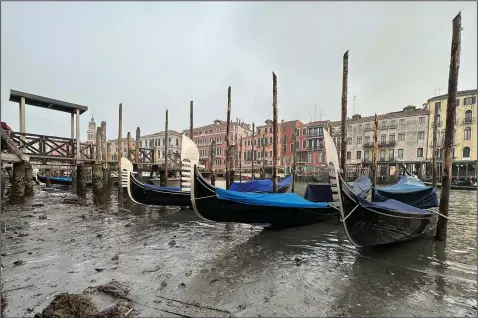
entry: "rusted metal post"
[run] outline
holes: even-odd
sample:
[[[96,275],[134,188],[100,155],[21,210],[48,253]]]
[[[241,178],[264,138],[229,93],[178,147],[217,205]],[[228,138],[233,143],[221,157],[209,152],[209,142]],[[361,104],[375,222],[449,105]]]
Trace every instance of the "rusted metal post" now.
[[[278,140],[278,133],[277,110],[277,78],[275,72],[272,73],[273,77],[273,132],[273,158],[272,167],[273,189],[273,193],[277,193],[277,172]]]
[[[168,109],[166,109],[165,118],[165,133],[164,152],[164,182],[164,186],[167,186],[168,176],[168,149],[169,145],[168,128]]]
[[[135,159],[134,161],[137,165],[140,161],[140,142],[141,144],[140,137],[140,127],[137,127],[136,131],[135,148]]]
[[[227,110],[227,116],[226,137],[226,156],[225,160],[226,170],[226,189],[230,189],[229,188],[231,184],[230,177],[230,139],[229,141],[230,133],[230,124],[231,102],[231,88],[229,85],[228,89]]]
[[[129,131],[127,134],[127,153],[126,158],[131,161],[132,161],[131,155],[132,147],[131,134]]]
[[[448,94],[446,116],[446,122],[444,147],[443,173],[442,177],[439,208],[440,213],[445,216],[448,216],[450,189],[452,173],[453,144],[454,138],[454,130],[456,118],[456,102],[461,49],[461,11],[453,20],[453,27],[451,51],[448,86]],[[437,225],[436,236],[436,240],[446,241],[447,233],[447,219],[443,217],[439,217]]]
[[[251,179],[253,180],[255,179],[254,168],[255,152],[254,148],[255,138],[255,123],[253,123],[252,126],[252,139],[251,143],[252,147],[251,154]]]
[[[375,113],[374,124],[374,130],[373,145],[372,162],[371,177],[372,187],[376,187],[376,177],[378,161],[378,117]]]
[[[438,105],[439,104],[435,103],[434,108],[433,132],[433,136],[432,151],[432,181],[433,187],[437,188],[437,161],[436,163],[437,157],[437,132],[438,122],[437,124],[438,116]]]
[[[193,137],[193,101],[190,101],[190,124],[189,137],[192,141]]]
[[[214,187],[215,185],[215,179],[216,181],[215,171],[214,167],[216,158],[216,142],[213,140],[211,144],[210,159],[210,166],[209,168],[211,176],[210,179],[211,179],[211,183]]]
[[[118,149],[117,156],[118,178],[121,179],[121,172],[122,174],[121,167],[121,159],[123,155],[123,151],[122,150],[123,146],[122,139],[122,103],[120,103],[119,106],[119,116],[118,135],[117,145]],[[121,187],[121,182],[119,182],[119,187]]]
[[[240,142],[239,159],[239,177],[241,183],[242,181],[242,158],[243,156],[242,151],[242,147],[243,143],[242,134],[241,134],[240,138]]]
[[[347,50],[343,57],[343,67],[342,88],[342,92],[341,115],[341,146],[340,167],[342,175],[345,179],[346,165],[346,132],[347,110],[347,101],[348,79],[348,61],[349,51]]]

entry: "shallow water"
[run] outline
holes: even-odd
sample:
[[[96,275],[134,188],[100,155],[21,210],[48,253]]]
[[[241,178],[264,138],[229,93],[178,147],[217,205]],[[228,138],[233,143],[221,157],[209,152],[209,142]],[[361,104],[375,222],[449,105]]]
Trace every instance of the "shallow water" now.
[[[139,316],[170,316],[174,313],[187,316],[413,316],[476,316],[477,269],[476,244],[476,222],[477,200],[476,191],[456,191],[452,193],[447,243],[437,242],[430,239],[417,240],[392,247],[358,251],[346,240],[341,226],[332,222],[278,231],[263,231],[259,228],[237,224],[230,228],[224,225],[201,220],[190,210],[135,205],[131,203],[118,204],[117,193],[113,190],[108,201],[102,204],[94,203],[90,192],[84,205],[63,204],[64,198],[74,197],[64,188],[47,189],[38,187],[35,196],[22,206],[7,206],[2,211],[2,220],[6,221],[7,229],[2,235],[3,288],[8,300],[5,316],[33,316],[33,312],[40,312],[59,292],[81,292],[86,288],[115,279],[129,286]],[[303,192],[306,186],[298,183],[296,192]],[[13,266],[17,260],[24,260],[23,265]],[[118,261],[110,260],[118,253]],[[46,215],[48,219],[40,219],[39,215]]]

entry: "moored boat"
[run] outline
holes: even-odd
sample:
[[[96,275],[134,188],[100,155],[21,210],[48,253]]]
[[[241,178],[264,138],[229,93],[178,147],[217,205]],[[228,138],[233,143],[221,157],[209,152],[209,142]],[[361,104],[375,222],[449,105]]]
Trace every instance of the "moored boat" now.
[[[320,222],[332,219],[336,219],[338,212],[336,208],[328,203],[317,203],[309,201],[294,193],[286,193],[282,194],[276,193],[250,193],[233,191],[217,188],[209,184],[202,177],[197,166],[193,166],[191,186],[191,200],[192,206],[197,215],[204,219],[217,222],[228,222],[243,223],[255,225],[260,225],[272,228],[283,228],[301,226]]]
[[[50,179],[51,184],[66,185],[71,185],[72,183],[72,177],[66,176],[65,177],[51,176]],[[38,181],[42,183],[46,183],[46,181],[47,177],[45,176],[37,175],[36,177]]]
[[[351,243],[359,247],[366,247],[391,244],[411,240],[422,236],[432,231],[436,225],[437,217],[438,213],[431,211],[414,207],[405,203],[393,199],[389,199],[383,202],[371,202],[367,200],[365,191],[360,187],[352,186],[343,180],[339,172],[339,164],[335,144],[327,131],[324,131],[324,142],[328,156],[328,161],[331,162],[336,170],[337,180],[340,196],[340,215],[344,230],[347,237]]]
[[[472,191],[476,191],[478,188],[476,184],[476,183],[472,185],[460,184],[451,184],[450,187],[451,190],[457,190]],[[430,182],[424,182],[425,185],[430,186],[433,184]],[[441,183],[437,183],[437,188],[440,189],[441,187]]]

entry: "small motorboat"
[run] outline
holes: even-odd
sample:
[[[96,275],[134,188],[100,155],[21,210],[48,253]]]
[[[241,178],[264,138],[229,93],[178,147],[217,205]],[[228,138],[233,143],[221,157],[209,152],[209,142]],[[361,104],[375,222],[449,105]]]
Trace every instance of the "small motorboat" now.
[[[251,193],[234,191],[217,188],[209,184],[201,175],[197,166],[194,166],[192,173],[193,179],[191,182],[191,203],[194,210],[199,217],[210,221],[244,223],[254,225],[260,225],[267,228],[286,228],[312,224],[336,218],[339,210],[329,203],[321,202],[311,202],[295,193]]]

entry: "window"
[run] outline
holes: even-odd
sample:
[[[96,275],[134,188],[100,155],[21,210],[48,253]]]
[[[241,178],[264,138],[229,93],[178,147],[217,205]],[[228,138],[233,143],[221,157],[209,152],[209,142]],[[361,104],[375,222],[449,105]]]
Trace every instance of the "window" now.
[[[359,124],[358,126],[358,130],[361,131],[362,129],[362,124]]]
[[[389,149],[389,160],[394,160],[394,149]]]
[[[423,156],[423,148],[417,148],[417,157],[422,158]]]
[[[307,141],[305,140],[304,139],[302,145],[302,149],[308,148],[307,147]]]
[[[370,143],[370,136],[365,136],[365,143]]]
[[[347,146],[348,145],[352,145],[352,137],[348,137],[346,141]]]
[[[399,134],[398,135],[398,141],[404,141],[405,139],[405,134],[401,133]]]
[[[385,161],[385,150],[383,149],[381,150],[380,151],[380,161]]]
[[[362,144],[362,137],[357,137],[357,144]]]
[[[287,150],[287,145],[284,144],[283,147],[283,154],[286,154]]]
[[[296,145],[292,144],[291,143],[290,148],[291,153],[295,152],[294,151],[294,146]]]
[[[357,151],[357,159],[361,159],[361,151]]]
[[[351,133],[352,131],[352,127],[353,126],[349,125],[347,127],[347,133]]]
[[[370,123],[367,123],[365,127],[365,129],[370,129],[371,127]]]
[[[442,112],[441,111],[441,102],[435,102],[435,108],[438,113]]]
[[[364,160],[369,160],[369,154],[370,152],[366,150],[364,152]]]
[[[443,158],[444,156],[444,148],[440,148],[438,152],[438,158]]]
[[[381,127],[384,128],[388,127],[388,122],[386,121],[382,121],[381,123]]]
[[[467,110],[465,113],[465,124],[473,123],[472,122],[472,112],[471,110]]]
[[[312,153],[309,152],[307,157],[307,161],[308,163],[312,163]]]
[[[400,119],[399,122],[400,127],[404,127],[405,125],[405,119]]]
[[[260,128],[257,128],[257,134],[260,134]]]
[[[455,100],[455,107],[459,106],[460,104],[460,99],[459,98]]]
[[[399,159],[403,159],[403,149],[398,149],[398,157]]]
[[[323,127],[319,127],[318,130],[319,135],[323,135]]]
[[[300,136],[300,130],[301,132],[300,128],[297,128],[296,131],[296,136]]]
[[[418,134],[418,139],[424,139],[424,131],[419,131]]]
[[[391,134],[390,136],[389,134],[389,141],[391,142],[395,142],[395,134]]]
[[[464,99],[464,105],[471,105],[476,104],[476,96],[471,97],[465,98]]]
[[[464,147],[463,150],[463,158],[470,158],[470,151],[471,153],[470,147]]]
[[[381,135],[380,143],[381,142],[382,143],[386,143],[386,135],[385,134]]]
[[[283,136],[283,141],[284,143],[287,142],[287,136],[285,133]]]
[[[269,133],[272,133],[273,132],[273,128],[271,126],[269,129]],[[267,128],[266,129],[267,131]]]
[[[349,151],[348,150],[346,154],[347,158],[347,159],[351,159],[351,152]]]
[[[471,134],[472,132],[470,127],[468,127],[464,129],[464,140],[471,140]]]
[[[390,123],[390,128],[395,128],[396,126],[396,120],[392,120]]]
[[[302,130],[302,135],[305,136],[307,135],[307,130],[308,129],[304,128]]]
[[[419,123],[425,123],[425,117],[419,117]]]
[[[322,152],[318,152],[318,162],[323,162],[323,153]]]

